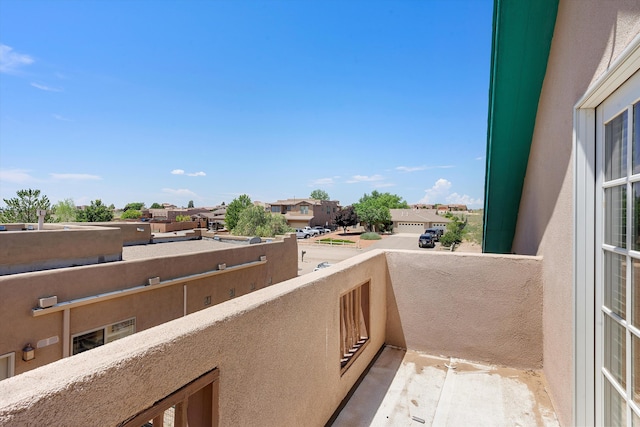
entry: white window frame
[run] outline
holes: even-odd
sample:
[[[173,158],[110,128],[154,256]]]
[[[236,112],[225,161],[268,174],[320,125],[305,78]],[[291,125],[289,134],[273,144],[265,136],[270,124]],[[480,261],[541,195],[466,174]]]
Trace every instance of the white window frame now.
[[[7,374],[8,374],[7,378],[9,378],[15,375],[15,352],[12,352],[1,355],[0,356],[0,360],[4,359],[8,359],[8,370]],[[1,381],[3,379],[1,378],[0,378]]]
[[[104,343],[101,345],[104,345],[117,340],[107,340],[108,335],[107,332],[107,328],[115,325],[133,320],[133,332],[127,336],[135,334],[137,331],[137,321],[136,317],[132,317],[126,319],[108,324],[101,327],[96,328],[78,333],[71,336],[70,345],[70,355],[75,355],[73,352],[73,346],[74,338],[90,333],[101,330],[103,331]]]
[[[596,145],[596,107],[612,94],[630,77],[640,69],[640,34],[630,43],[609,68],[587,91],[574,107],[574,137],[573,141],[574,159],[574,273],[573,277],[574,297],[573,312],[575,324],[575,330],[573,354],[574,358],[574,386],[573,425],[595,425],[596,391],[595,379],[596,375],[595,346],[595,283],[596,225],[595,221]]]

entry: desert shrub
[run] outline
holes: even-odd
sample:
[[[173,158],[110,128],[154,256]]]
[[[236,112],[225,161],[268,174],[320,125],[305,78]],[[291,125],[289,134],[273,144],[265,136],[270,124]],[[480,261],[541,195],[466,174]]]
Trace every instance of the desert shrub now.
[[[378,233],[372,232],[368,232],[360,235],[360,239],[363,240],[379,240],[382,238],[381,237]]]

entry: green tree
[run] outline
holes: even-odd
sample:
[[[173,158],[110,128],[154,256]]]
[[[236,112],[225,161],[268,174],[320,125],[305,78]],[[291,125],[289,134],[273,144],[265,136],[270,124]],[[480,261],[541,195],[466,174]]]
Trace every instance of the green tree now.
[[[129,210],[125,210],[121,216],[121,219],[138,219],[142,217],[142,212],[139,210],[131,209],[127,209]]]
[[[450,215],[446,216],[451,220],[447,225],[447,231],[440,237],[440,241],[442,246],[449,247],[454,244],[462,242],[464,234],[464,229],[467,223],[466,218],[463,222],[458,216],[454,215]]]
[[[69,198],[58,202],[52,206],[53,213],[55,217],[55,222],[72,222],[76,221],[77,208],[73,200]]]
[[[240,213],[244,210],[253,205],[249,195],[244,194],[236,198],[227,206],[225,218],[225,223],[227,230],[231,231],[235,228],[238,223],[240,217]]]
[[[155,202],[151,205],[150,209],[162,209],[163,207],[163,206],[156,202]]]
[[[51,213],[50,215],[51,203],[46,195],[40,196],[41,191],[37,189],[36,190],[28,189],[26,190],[17,190],[17,197],[9,199],[2,199],[7,206],[4,208],[0,208],[0,223],[38,223],[37,210],[48,210],[45,219],[46,222],[51,222]]]
[[[79,209],[77,212],[77,220],[81,222],[110,222],[113,218],[113,213],[111,209],[102,203],[100,199],[91,202],[90,206],[88,206],[83,209]]]
[[[311,199],[320,200],[329,200],[329,194],[325,191],[320,189],[316,189],[311,192],[310,197]]]
[[[193,200],[189,200],[188,205],[187,207],[190,208],[194,208],[194,204]]]
[[[240,212],[239,219],[237,224],[232,233],[236,235],[267,237],[271,237],[293,231],[288,225],[283,215],[275,214],[265,211],[262,207],[256,206],[250,206]]]
[[[192,221],[192,220],[191,216],[187,215],[177,215],[176,218],[176,222],[187,222]]]
[[[335,216],[333,220],[334,225],[338,226],[343,228],[343,232],[346,233],[347,227],[351,226],[355,226],[359,220],[357,215],[353,206],[346,206],[337,211]]]
[[[129,210],[141,211],[145,206],[144,202],[131,202],[133,203],[129,203],[124,207],[123,211],[126,212]]]
[[[368,230],[373,231],[380,229],[389,228],[391,225],[391,218],[390,209],[405,209],[409,208],[408,204],[400,196],[389,193],[379,193],[376,189],[370,194],[365,194],[354,207],[360,222],[366,224]]]

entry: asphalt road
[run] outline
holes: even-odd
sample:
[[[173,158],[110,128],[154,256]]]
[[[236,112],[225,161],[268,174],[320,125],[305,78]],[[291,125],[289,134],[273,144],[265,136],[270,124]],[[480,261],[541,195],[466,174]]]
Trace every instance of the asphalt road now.
[[[380,240],[365,249],[360,249],[353,247],[319,245],[299,239],[298,242],[298,274],[301,275],[311,272],[320,263],[325,261],[333,264],[369,250],[378,249],[406,249],[432,251],[435,249],[422,249],[418,248],[418,240],[419,234],[405,234],[403,233],[390,236]],[[302,251],[305,251],[304,260],[302,260]],[[435,250],[438,250],[439,244],[437,242]]]

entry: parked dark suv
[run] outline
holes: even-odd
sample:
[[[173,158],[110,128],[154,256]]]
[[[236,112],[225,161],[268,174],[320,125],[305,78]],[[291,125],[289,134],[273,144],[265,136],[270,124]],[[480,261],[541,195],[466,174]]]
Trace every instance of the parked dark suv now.
[[[435,246],[435,242],[431,233],[427,233],[420,235],[418,245],[421,248],[434,248]]]
[[[425,230],[425,234],[431,233],[435,242],[439,241],[443,233],[443,230],[435,228],[430,228]]]

